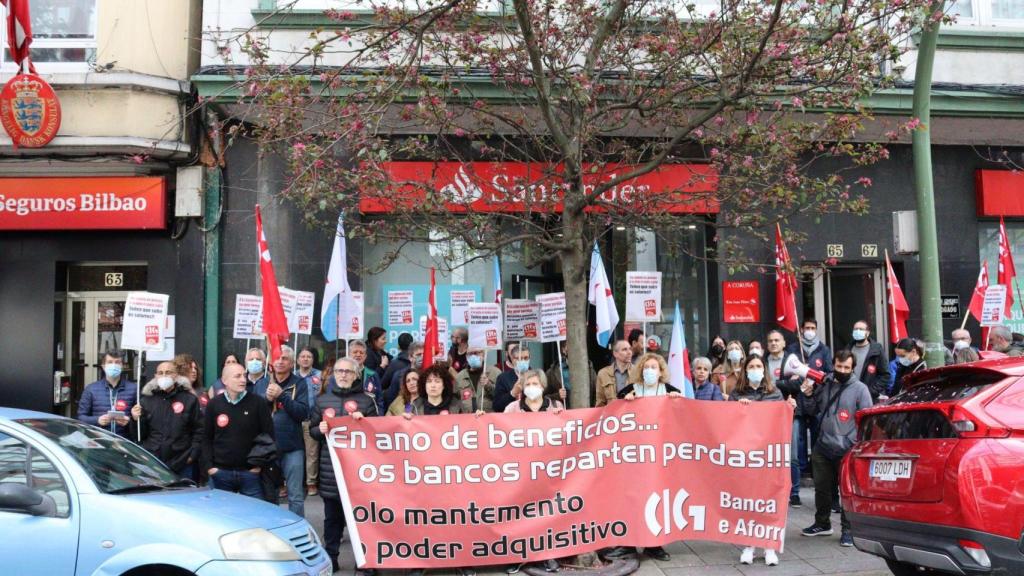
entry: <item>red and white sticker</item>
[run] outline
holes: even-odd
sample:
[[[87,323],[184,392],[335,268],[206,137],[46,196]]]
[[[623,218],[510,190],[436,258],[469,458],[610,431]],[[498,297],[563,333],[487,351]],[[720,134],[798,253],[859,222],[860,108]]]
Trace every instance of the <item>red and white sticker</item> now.
[[[284,408],[284,407],[282,402],[277,402],[276,405],[276,409],[279,410],[283,410]]]
[[[372,382],[366,384],[366,391],[370,393],[373,393],[374,391],[374,386]]]
[[[184,410],[184,406],[182,402],[178,401],[177,401],[172,404],[172,411],[176,414],[181,414]]]
[[[230,421],[228,414],[220,414],[217,418],[216,422],[218,427],[223,428],[227,427]]]
[[[326,418],[334,418],[336,414],[336,410],[333,408],[329,408],[325,409],[323,414],[325,419]]]
[[[780,368],[776,368],[773,372],[774,372],[774,376],[777,380],[781,374],[781,370]]]
[[[123,399],[118,399],[115,404],[115,406],[116,410],[121,411],[125,411],[127,408],[127,402]]]
[[[354,412],[358,411],[358,404],[354,400],[350,400],[344,403],[344,407],[345,411],[350,414]]]
[[[468,388],[462,390],[462,399],[465,400],[470,400],[472,396],[472,391]]]
[[[321,381],[320,377],[315,375],[311,377],[311,381],[316,385],[319,385]]]
[[[844,423],[849,421],[851,417],[850,412],[846,409],[840,409],[837,414],[839,420]]]
[[[821,368],[822,364],[822,360],[820,358],[816,358],[818,359],[815,359],[815,364],[817,368]]]
[[[870,374],[874,374],[876,373],[876,369],[875,365],[871,364],[866,367],[868,373]]]
[[[199,402],[201,406],[201,407],[205,408],[209,402],[209,398],[205,395],[201,395],[199,398]],[[224,392],[219,392],[216,394],[220,394]]]

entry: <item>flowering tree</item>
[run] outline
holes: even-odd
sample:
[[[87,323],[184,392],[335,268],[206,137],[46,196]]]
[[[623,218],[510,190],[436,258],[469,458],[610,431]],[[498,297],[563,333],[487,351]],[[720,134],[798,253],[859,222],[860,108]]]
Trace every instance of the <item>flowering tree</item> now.
[[[849,182],[841,171],[815,177],[807,170],[818,158],[839,158],[851,169],[887,158],[883,144],[854,142],[870,114],[861,103],[872,91],[889,84],[888,65],[899,58],[904,40],[926,14],[927,0],[725,0],[706,10],[707,2],[660,0],[509,0],[499,12],[488,12],[475,0],[421,0],[415,4],[366,0],[360,9],[327,11],[334,25],[312,33],[304,49],[284,56],[271,50],[267,35],[257,29],[245,35],[245,96],[262,145],[286,156],[291,177],[283,193],[331,231],[337,212],[388,212],[386,221],[349,218],[349,234],[368,242],[435,241],[485,258],[513,243],[525,245],[533,260],[559,262],[567,296],[569,360],[573,374],[586,374],[587,279],[592,245],[614,225],[653,230],[670,250],[687,226],[702,224],[760,234],[799,212],[865,212],[864,179]],[[722,236],[714,254],[695,254],[743,266],[745,258]],[[395,168],[401,160],[437,161],[434,169],[415,178]],[[529,162],[529,171],[497,177],[486,162]],[[590,392],[583,385],[572,389],[574,406],[588,405]]]

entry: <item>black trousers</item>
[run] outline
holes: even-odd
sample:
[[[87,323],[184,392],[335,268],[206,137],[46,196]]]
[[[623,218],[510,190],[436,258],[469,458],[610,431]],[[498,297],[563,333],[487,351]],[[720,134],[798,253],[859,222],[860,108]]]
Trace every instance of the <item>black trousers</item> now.
[[[346,524],[341,499],[323,498],[324,506],[324,547],[329,557],[336,558],[339,554],[340,545]]]
[[[831,526],[831,507],[833,500],[833,495],[838,488],[841,459],[829,459],[816,450],[811,454],[811,460],[815,490],[815,523],[820,526],[827,527]],[[845,531],[850,529],[850,523],[843,510],[840,517],[841,528]]]

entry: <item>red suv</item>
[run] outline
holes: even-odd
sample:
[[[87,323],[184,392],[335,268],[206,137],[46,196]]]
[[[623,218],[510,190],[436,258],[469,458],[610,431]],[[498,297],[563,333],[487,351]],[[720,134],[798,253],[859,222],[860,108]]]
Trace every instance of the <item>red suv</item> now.
[[[857,413],[859,440],[844,461],[841,472],[842,503],[852,526],[854,545],[860,550],[884,558],[893,574],[900,576],[928,574],[1024,574],[1024,359],[1009,358],[923,371],[909,376],[901,393],[886,403]]]

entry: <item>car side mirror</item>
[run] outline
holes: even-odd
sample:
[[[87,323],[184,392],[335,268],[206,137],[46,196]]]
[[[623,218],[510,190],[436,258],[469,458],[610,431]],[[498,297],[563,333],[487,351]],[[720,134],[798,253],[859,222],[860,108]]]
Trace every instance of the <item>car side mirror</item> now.
[[[56,510],[55,503],[52,498],[23,484],[9,483],[1,483],[0,488],[0,509],[4,509],[24,512],[34,516],[53,516]]]

